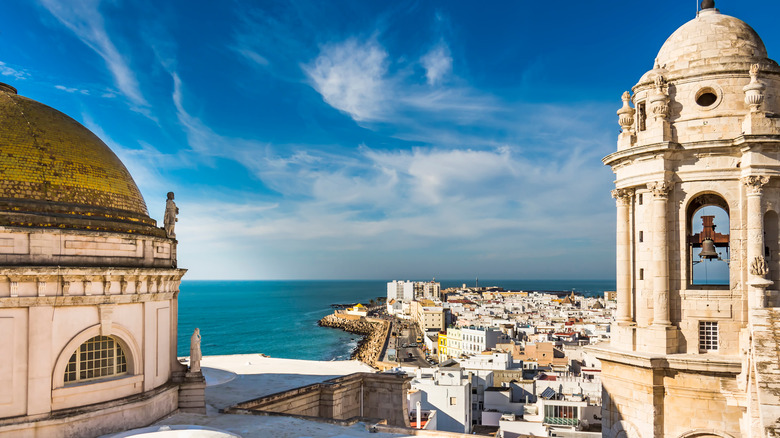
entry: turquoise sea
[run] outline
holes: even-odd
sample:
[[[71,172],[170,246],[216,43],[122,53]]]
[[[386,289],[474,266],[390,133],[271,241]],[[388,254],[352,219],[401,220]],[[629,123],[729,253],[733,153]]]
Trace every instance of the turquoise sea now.
[[[316,360],[346,360],[358,342],[356,336],[338,330],[316,326],[317,321],[332,311],[331,304],[352,304],[386,296],[386,280],[304,281],[185,281],[181,285],[179,300],[179,327],[178,356],[189,356],[189,339],[195,327],[199,327],[202,335],[202,351],[204,355],[262,353],[273,357]],[[589,296],[602,294],[604,290],[615,290],[615,280],[480,280],[480,286],[500,286],[507,290],[544,291],[572,291]],[[474,286],[475,280],[440,280],[443,289],[464,284]]]

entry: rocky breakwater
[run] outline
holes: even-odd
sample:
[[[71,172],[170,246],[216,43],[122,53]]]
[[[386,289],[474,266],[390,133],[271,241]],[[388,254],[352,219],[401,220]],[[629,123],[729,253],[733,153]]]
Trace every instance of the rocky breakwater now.
[[[369,320],[365,318],[353,319],[346,315],[335,313],[326,316],[318,321],[318,325],[324,327],[337,328],[354,334],[358,334],[363,336],[358,345],[351,355],[351,359],[361,361],[371,366],[376,366],[376,363],[380,358],[386,339],[389,328],[389,322],[381,320]]]

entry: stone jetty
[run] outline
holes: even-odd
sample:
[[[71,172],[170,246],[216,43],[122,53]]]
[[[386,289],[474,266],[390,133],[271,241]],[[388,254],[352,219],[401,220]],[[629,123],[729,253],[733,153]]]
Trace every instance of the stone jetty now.
[[[351,359],[361,361],[375,368],[385,344],[390,326],[388,321],[363,317],[355,318],[351,315],[346,315],[338,312],[326,316],[318,321],[318,325],[325,327],[337,328],[346,331],[350,333],[362,335],[362,339],[358,342],[358,346],[352,354]]]

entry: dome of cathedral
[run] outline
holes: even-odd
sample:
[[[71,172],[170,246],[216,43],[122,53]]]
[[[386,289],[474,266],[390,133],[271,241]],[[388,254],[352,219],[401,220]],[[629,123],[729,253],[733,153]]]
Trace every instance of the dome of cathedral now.
[[[105,225],[101,226],[94,221],[124,222],[143,227],[156,226],[156,222],[149,217],[144,199],[129,172],[109,147],[87,128],[65,114],[39,102],[19,95],[13,87],[0,83],[0,177],[0,225],[86,228],[95,230],[116,228]]]
[[[764,43],[754,29],[740,19],[722,14],[716,9],[710,8],[701,10],[697,17],[677,29],[666,41],[660,50],[656,59],[657,65],[671,72],[699,67],[705,67],[717,64],[742,63],[751,63],[767,60],[768,55]]]

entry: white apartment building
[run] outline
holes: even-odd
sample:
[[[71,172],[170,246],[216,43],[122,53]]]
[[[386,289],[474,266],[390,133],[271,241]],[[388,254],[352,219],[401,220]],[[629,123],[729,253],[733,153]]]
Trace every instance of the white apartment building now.
[[[485,328],[481,327],[477,328],[473,327],[465,328],[461,328],[462,336],[462,348],[463,354],[469,355],[478,354],[484,351],[489,350],[495,347],[497,343],[505,343],[511,340],[506,334],[492,328]]]
[[[433,281],[425,282],[423,286],[423,294],[425,298],[437,300],[441,300],[441,287],[440,283]]]
[[[441,368],[435,370],[433,374],[423,375],[420,371],[411,382],[408,394],[408,406],[414,406],[420,401],[422,411],[431,410],[437,410],[436,430],[469,434],[472,426],[471,392],[471,384],[467,375],[460,369]]]
[[[495,351],[490,354],[482,354],[471,356],[467,359],[463,359],[460,363],[461,367],[468,370],[507,370],[515,367],[511,354],[508,352]],[[522,368],[522,362],[520,362],[519,367]]]
[[[387,283],[387,301],[396,300],[403,301],[404,295],[404,286],[407,282],[395,280]]]

